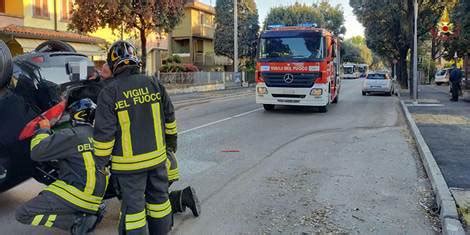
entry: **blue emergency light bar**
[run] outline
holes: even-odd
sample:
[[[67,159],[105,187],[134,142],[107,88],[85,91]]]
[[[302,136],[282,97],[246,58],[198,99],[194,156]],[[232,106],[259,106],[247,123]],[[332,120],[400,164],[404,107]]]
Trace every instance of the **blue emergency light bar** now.
[[[315,28],[319,26],[315,23],[300,23],[302,24],[292,25],[276,24],[272,25],[268,25],[267,28],[269,30],[285,27],[291,26],[304,27],[310,27]]]

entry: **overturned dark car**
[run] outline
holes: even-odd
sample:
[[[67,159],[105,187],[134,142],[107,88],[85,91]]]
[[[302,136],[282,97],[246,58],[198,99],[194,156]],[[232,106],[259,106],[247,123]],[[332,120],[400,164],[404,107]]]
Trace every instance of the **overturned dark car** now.
[[[68,114],[61,114],[66,104],[82,98],[90,98],[96,102],[97,97],[102,87],[100,81],[86,80],[95,72],[94,65],[86,55],[79,54],[69,45],[60,41],[51,40],[41,44],[32,52],[17,56],[13,59],[7,46],[0,40],[0,137],[0,192],[6,191],[32,177],[40,182],[48,184],[54,176],[54,167],[41,165],[30,160],[30,150],[31,130],[25,132],[25,128],[32,122],[53,109],[62,107],[60,118],[54,121],[56,128],[68,124]]]

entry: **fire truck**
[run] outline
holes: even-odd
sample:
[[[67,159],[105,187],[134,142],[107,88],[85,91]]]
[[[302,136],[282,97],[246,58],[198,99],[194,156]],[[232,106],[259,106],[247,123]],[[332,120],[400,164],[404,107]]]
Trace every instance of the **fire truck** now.
[[[267,30],[263,31],[260,36],[256,68],[256,102],[263,105],[264,109],[268,111],[274,110],[276,105],[302,106],[318,107],[320,112],[327,112],[329,104],[338,102],[341,82],[339,74],[340,64],[340,47],[338,38],[326,29],[319,28],[314,24],[303,24],[295,26],[286,26],[282,25],[268,26]]]

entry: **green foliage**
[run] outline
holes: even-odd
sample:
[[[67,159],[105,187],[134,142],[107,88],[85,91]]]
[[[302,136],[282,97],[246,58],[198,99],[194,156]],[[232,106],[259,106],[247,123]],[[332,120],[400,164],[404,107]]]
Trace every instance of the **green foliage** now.
[[[142,60],[145,66],[146,52],[146,47],[147,37],[150,32],[170,32],[179,22],[184,12],[184,0],[149,0],[145,1],[123,0],[117,0],[113,1],[107,0],[75,0],[69,28],[76,31],[84,33],[94,32],[101,28],[108,27],[114,30],[122,28],[125,32],[137,31],[140,38],[142,48]]]
[[[257,41],[259,33],[258,11],[254,0],[238,0],[238,33],[239,57],[254,59],[256,55]],[[226,56],[233,59],[234,53],[234,43],[233,36],[234,32],[233,30],[234,26],[233,17],[233,0],[216,0],[216,18],[215,43],[215,50],[216,54]]]
[[[180,64],[182,62],[182,58],[178,55],[171,55],[167,60],[166,58],[166,63],[170,64],[173,63]]]
[[[392,59],[398,59],[398,73],[399,79],[402,85],[407,85],[407,73],[408,67],[406,59],[412,45],[413,29],[413,0],[350,0],[350,4],[359,20],[365,27],[366,42],[368,47],[379,56],[383,57],[391,66]],[[420,40],[426,39],[429,35],[429,29],[434,26],[437,22],[443,9],[443,5],[433,0],[418,0],[419,4],[419,12],[418,35]]]
[[[322,27],[330,30],[337,35],[343,34],[347,31],[344,26],[344,13],[340,5],[334,7],[330,5],[328,1],[322,0],[320,3],[311,5],[303,4],[297,2],[289,6],[283,6],[271,8],[271,9],[267,16],[264,24],[265,28],[269,25],[281,24],[288,25],[295,25],[303,23],[315,23]]]
[[[466,0],[461,0],[454,10],[452,14],[452,20],[460,31],[457,38],[447,43],[448,53],[445,57],[449,60],[452,59],[456,51],[459,57],[461,57],[466,54],[470,52],[470,14],[469,15],[470,9],[470,1]]]
[[[373,62],[373,58],[372,51],[366,46],[364,37],[358,36],[357,36],[344,41],[342,45],[342,56],[343,62],[348,62],[366,64],[371,65]]]

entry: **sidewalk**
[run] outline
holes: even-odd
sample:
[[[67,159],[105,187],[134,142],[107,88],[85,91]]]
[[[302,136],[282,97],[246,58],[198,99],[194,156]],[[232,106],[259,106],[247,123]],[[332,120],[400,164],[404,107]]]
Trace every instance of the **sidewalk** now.
[[[459,213],[465,223],[470,224],[470,119],[470,102],[466,102],[461,99],[458,103],[449,101],[449,86],[420,86],[419,99],[419,104],[413,104],[409,102],[409,96],[403,93],[402,98],[407,104],[408,109],[416,123],[438,166],[456,202]]]

